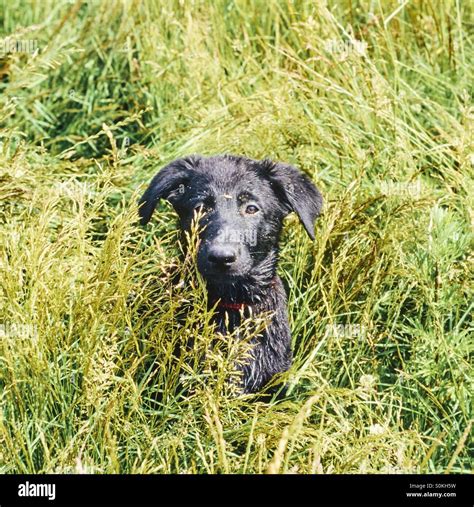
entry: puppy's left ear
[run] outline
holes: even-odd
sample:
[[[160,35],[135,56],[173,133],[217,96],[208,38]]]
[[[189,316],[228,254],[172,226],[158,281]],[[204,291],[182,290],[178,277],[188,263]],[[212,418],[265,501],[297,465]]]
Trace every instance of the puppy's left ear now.
[[[266,173],[275,192],[282,201],[288,212],[296,212],[311,239],[315,240],[314,229],[315,221],[322,211],[323,203],[323,199],[321,193],[308,177],[299,170],[292,166],[280,163],[276,163],[266,160],[263,164],[266,169]]]
[[[179,196],[180,191],[191,177],[194,167],[199,163],[200,156],[189,156],[184,158],[175,160],[159,171],[152,180],[139,202],[139,210],[140,222],[143,226],[148,223],[160,199],[167,199],[173,204]]]

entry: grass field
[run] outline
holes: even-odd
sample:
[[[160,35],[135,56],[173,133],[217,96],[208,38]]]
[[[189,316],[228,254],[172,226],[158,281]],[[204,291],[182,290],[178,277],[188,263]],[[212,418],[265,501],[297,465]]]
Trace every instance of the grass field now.
[[[188,1],[104,1],[0,0],[0,473],[398,473],[467,472],[471,470],[473,299],[472,269],[474,170],[474,15],[468,1]],[[325,196],[325,210],[317,224],[314,244],[293,214],[286,220],[279,271],[287,287],[295,362],[284,378],[291,386],[285,399],[267,403],[228,395],[225,380],[240,349],[231,336],[204,358],[204,353],[215,335],[203,285],[195,272],[192,249],[182,264],[173,209],[163,202],[150,227],[137,227],[137,199],[154,172],[171,160],[192,153],[231,153],[290,162],[308,173]],[[173,356],[174,345],[185,344],[192,334],[197,347],[181,359]],[[181,283],[171,283],[177,272]]]

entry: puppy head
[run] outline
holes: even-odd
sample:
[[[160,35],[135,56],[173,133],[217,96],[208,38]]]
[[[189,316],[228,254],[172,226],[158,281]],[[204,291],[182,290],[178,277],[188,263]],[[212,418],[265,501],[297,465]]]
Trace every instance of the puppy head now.
[[[198,254],[198,269],[206,280],[218,283],[231,283],[262,270],[269,258],[274,258],[284,217],[291,212],[296,212],[310,237],[314,240],[314,223],[322,208],[322,195],[307,176],[292,166],[268,161],[257,161],[241,157],[225,155],[206,158],[194,156],[176,160],[161,170],[153,179],[141,199],[139,211],[142,224],[147,224],[160,198],[165,198],[172,204],[179,216],[182,229],[189,230],[194,217],[199,213],[201,230]]]

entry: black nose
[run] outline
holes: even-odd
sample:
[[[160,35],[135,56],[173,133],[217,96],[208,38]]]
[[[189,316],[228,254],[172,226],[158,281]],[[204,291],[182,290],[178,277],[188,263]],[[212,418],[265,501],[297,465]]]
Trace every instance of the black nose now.
[[[235,262],[237,257],[236,249],[232,246],[224,245],[214,245],[209,250],[208,257],[209,261],[218,265],[223,266],[229,266]]]

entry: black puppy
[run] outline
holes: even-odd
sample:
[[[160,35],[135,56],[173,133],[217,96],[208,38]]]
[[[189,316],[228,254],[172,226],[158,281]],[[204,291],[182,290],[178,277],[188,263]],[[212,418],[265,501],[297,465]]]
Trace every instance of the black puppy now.
[[[210,305],[218,302],[216,318],[221,332],[232,332],[239,324],[245,309],[251,308],[253,315],[265,312],[272,312],[271,322],[263,333],[256,338],[250,359],[242,368],[242,390],[247,393],[259,391],[275,374],[286,371],[292,363],[291,336],[287,314],[286,296],[281,280],[276,273],[279,240],[283,218],[290,212],[296,212],[310,237],[314,240],[314,223],[322,208],[322,196],[308,177],[292,166],[267,160],[257,161],[238,156],[225,155],[212,157],[192,156],[177,160],[162,169],[153,179],[140,201],[139,211],[142,225],[148,223],[159,199],[163,198],[171,202],[179,216],[182,230],[189,230],[196,211],[201,211],[201,231],[197,260],[198,268],[206,282]]]

